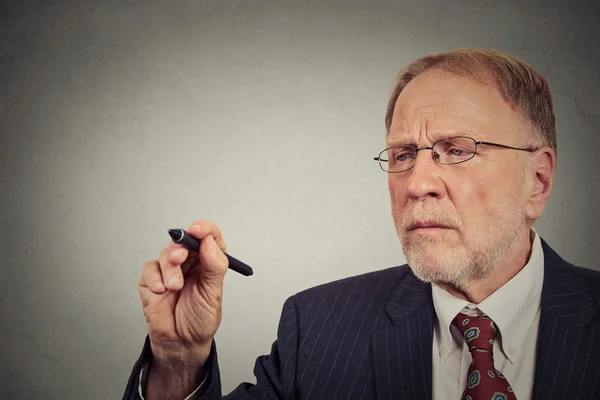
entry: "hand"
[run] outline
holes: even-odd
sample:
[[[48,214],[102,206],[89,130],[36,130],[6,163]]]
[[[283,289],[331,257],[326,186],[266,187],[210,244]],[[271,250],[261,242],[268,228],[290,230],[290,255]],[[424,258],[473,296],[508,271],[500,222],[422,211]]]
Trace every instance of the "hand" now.
[[[193,223],[187,232],[201,241],[198,253],[188,251],[184,246],[171,241],[167,247],[162,249],[159,258],[145,263],[138,287],[148,328],[153,356],[153,369],[156,361],[163,369],[201,369],[208,357],[213,338],[221,322],[222,308],[223,280],[228,267],[228,260],[224,254],[226,247],[219,228],[214,223],[199,220]]]

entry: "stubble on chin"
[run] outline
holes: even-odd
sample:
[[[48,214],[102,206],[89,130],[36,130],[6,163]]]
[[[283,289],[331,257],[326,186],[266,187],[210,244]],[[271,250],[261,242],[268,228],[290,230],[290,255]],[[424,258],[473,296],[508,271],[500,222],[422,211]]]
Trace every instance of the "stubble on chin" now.
[[[416,277],[425,282],[451,286],[462,291],[471,282],[485,279],[494,274],[503,259],[515,248],[519,241],[521,232],[527,227],[523,218],[512,216],[506,211],[496,218],[498,225],[493,231],[479,230],[470,238],[466,238],[459,228],[437,235],[420,235],[409,232],[401,218],[396,224],[397,233],[402,245],[403,251],[409,265]],[[471,244],[470,248],[467,243]]]
[[[448,284],[454,286],[461,285],[466,278],[474,273],[470,267],[472,260],[470,255],[464,244],[464,239],[461,235],[460,228],[461,224],[458,219],[453,213],[441,211],[427,211],[422,204],[417,204],[411,212],[397,215],[392,211],[393,218],[397,235],[400,240],[404,254],[409,266],[417,278],[428,283]],[[455,227],[455,229],[450,229],[446,232],[433,235],[422,235],[409,231],[409,227],[416,221],[429,220],[437,222],[443,225]]]
[[[459,233],[454,230],[434,237],[416,235],[405,232],[399,235],[405,257],[409,266],[417,278],[428,283],[445,284],[458,288],[462,287],[465,281],[476,275],[481,275],[472,266],[472,260],[467,250],[461,245]]]

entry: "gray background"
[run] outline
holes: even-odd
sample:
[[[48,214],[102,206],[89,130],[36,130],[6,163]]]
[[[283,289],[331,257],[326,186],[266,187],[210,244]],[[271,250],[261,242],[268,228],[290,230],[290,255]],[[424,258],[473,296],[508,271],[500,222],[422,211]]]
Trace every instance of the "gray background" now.
[[[547,77],[553,89],[558,124],[559,162],[553,196],[537,229],[558,252],[574,263],[600,270],[599,222],[600,74],[599,4],[588,2],[454,1],[452,7],[436,1],[153,1],[0,1],[0,131],[1,135],[0,286],[0,399],[119,399],[145,336],[146,328],[136,287],[143,262],[156,256],[168,242],[166,228],[187,226],[196,219],[209,219],[222,227],[230,252],[255,268],[253,278],[227,274],[223,324],[217,336],[225,391],[245,380],[253,381],[254,357],[269,351],[284,299],[300,290],[339,278],[404,263],[392,223],[385,175],[372,159],[383,148],[385,106],[393,77],[403,65],[424,54],[460,47],[492,47],[523,58]]]

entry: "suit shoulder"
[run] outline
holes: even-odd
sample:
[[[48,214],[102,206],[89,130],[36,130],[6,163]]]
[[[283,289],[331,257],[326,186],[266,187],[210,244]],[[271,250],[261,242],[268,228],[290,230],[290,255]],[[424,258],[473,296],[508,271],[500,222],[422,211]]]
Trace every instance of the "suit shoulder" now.
[[[559,273],[558,278],[563,279],[562,282],[572,282],[577,285],[575,289],[571,285],[570,290],[577,290],[581,291],[586,290],[594,297],[594,301],[597,307],[600,309],[600,271],[590,269],[574,265],[568,262],[564,261],[564,263],[555,270]]]
[[[554,284],[560,284],[564,279],[568,281],[577,280],[580,288],[587,287],[594,292],[598,304],[600,307],[600,271],[577,266],[564,259],[542,239],[542,246],[544,253],[545,273],[549,273],[556,276],[553,278]]]
[[[563,259],[563,263],[560,267],[560,271],[563,273],[573,274],[577,276],[584,282],[594,284],[596,285],[596,288],[600,288],[599,283],[600,285],[600,271],[587,268],[575,265]]]
[[[578,275],[583,278],[591,279],[597,282],[600,280],[600,271],[574,265],[562,257],[541,237],[541,243],[544,256],[544,263],[553,267],[550,269],[546,268],[547,272],[551,271],[561,273]]]
[[[571,264],[571,268],[577,273],[581,275],[584,280],[592,289],[596,294],[597,299],[600,298],[600,271],[590,269],[578,266],[572,265]]]
[[[570,265],[573,269],[587,278],[596,281],[600,281],[600,271],[591,269],[584,267],[574,265]]]

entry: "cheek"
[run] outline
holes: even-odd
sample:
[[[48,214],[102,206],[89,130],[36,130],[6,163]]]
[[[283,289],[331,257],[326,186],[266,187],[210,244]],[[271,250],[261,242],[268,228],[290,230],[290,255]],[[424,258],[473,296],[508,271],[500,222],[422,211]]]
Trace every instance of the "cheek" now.
[[[497,216],[499,207],[506,202],[507,194],[514,190],[511,185],[500,179],[497,174],[484,174],[473,176],[464,176],[455,181],[453,185],[449,185],[449,196],[451,201],[459,214],[464,226],[486,224],[492,222],[486,220],[493,216]]]
[[[404,186],[401,181],[394,177],[394,179],[388,177],[388,188],[390,196],[391,202],[392,212],[397,213],[401,211],[402,204],[404,204],[403,198],[404,194]]]
[[[490,203],[491,194],[488,193],[489,185],[485,179],[471,176],[458,177],[454,182],[448,182],[448,196],[450,201],[459,215],[463,225],[469,225],[469,221],[477,220],[485,211],[484,209],[485,205]]]

